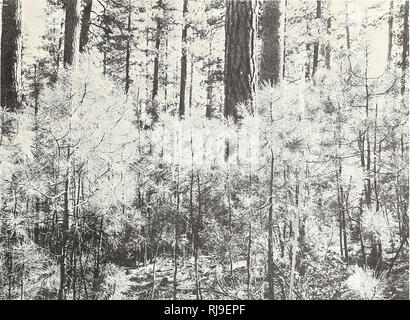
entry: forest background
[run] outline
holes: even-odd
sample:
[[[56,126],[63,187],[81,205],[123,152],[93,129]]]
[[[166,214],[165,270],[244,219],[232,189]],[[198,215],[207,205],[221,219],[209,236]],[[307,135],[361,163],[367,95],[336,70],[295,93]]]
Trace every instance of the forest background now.
[[[408,107],[409,1],[343,1],[99,0],[3,0],[1,31],[0,230],[0,298],[6,299],[408,299]]]

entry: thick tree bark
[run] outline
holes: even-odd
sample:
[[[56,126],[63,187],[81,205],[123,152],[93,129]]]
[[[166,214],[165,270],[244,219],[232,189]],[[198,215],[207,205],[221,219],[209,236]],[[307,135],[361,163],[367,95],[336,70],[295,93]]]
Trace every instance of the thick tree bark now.
[[[180,91],[179,115],[181,118],[185,113],[185,95],[186,89],[187,67],[187,52],[186,48],[187,42],[187,35],[188,25],[185,20],[184,22],[182,30],[182,45],[181,68]],[[186,18],[188,11],[188,0],[184,0],[183,5],[183,13],[184,19],[187,19]]]
[[[64,49],[64,67],[73,66],[77,64],[79,48],[80,30],[80,9],[81,7],[80,0],[70,0],[66,2],[65,26]]]
[[[401,90],[401,94],[403,95],[405,91],[408,65],[409,45],[409,26],[408,22],[409,14],[409,1],[405,1],[404,10],[404,16],[403,33],[403,37],[402,44],[403,42],[402,59],[402,73]]]
[[[242,103],[253,97],[256,87],[256,62],[255,44],[256,36],[255,31],[257,13],[253,1],[245,1],[227,0],[225,20],[225,68],[224,72],[225,92],[224,117],[233,117],[234,121],[238,121],[238,114],[235,107],[238,103]]]
[[[1,103],[2,107],[6,107],[12,112],[17,110],[20,108],[21,96],[20,92],[21,84],[21,66],[22,44],[21,13],[21,0],[3,0],[2,13],[2,28],[1,51]]]
[[[86,45],[88,44],[89,38],[90,16],[91,18],[92,4],[93,0],[84,0],[85,3],[82,14],[81,26],[80,39],[80,52],[84,52],[85,50]]]
[[[275,85],[279,83],[281,78],[283,66],[283,52],[282,43],[281,18],[282,1],[268,1],[263,2],[263,12],[261,20],[262,36],[261,34],[262,44],[260,68],[259,80],[261,83],[268,82]]]

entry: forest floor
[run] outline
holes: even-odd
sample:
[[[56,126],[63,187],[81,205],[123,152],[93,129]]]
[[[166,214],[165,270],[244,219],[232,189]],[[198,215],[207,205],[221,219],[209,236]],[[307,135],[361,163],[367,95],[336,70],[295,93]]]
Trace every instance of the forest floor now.
[[[154,266],[152,262],[146,265],[133,268],[119,267],[113,277],[109,299],[122,300],[173,299],[173,287],[174,269],[173,260],[169,258],[158,258],[155,265],[155,281],[153,272]],[[235,284],[230,283],[227,270],[223,271],[217,262],[208,257],[201,257],[199,264],[198,279],[199,278],[201,299],[247,299],[246,272],[246,261],[240,261],[232,265],[235,279]],[[389,277],[383,281],[383,295],[385,299],[402,300],[408,300],[409,286],[408,282],[409,278],[407,273],[408,263],[403,259],[398,259]],[[178,264],[177,287],[177,298],[181,300],[197,299],[196,292],[194,258],[187,258]],[[348,270],[339,269],[334,271],[339,277],[325,281],[317,279],[316,285],[314,278],[310,277],[309,286],[318,287],[323,287],[323,292],[334,292],[340,290],[341,295],[331,297],[324,294],[323,299],[356,299],[349,294],[343,294],[346,288],[342,279],[346,279],[350,275]],[[263,278],[259,277],[254,280],[253,299],[263,299],[266,284]]]
[[[112,291],[110,299],[142,300],[147,299],[173,299],[173,291],[174,267],[172,259],[161,259],[156,260],[155,269],[155,282],[153,272],[154,264],[150,263],[144,266],[140,266],[133,268],[120,268],[116,276],[115,287]],[[222,268],[218,266],[216,262],[207,257],[201,257],[200,267],[201,271],[198,272],[201,299],[246,299],[246,284],[237,282],[235,286],[228,285],[229,279],[222,277]],[[177,283],[177,298],[182,300],[193,299],[197,299],[196,292],[194,259],[192,257],[180,262],[178,268]],[[246,265],[246,261],[239,261],[233,265],[233,271],[235,275],[244,273]]]

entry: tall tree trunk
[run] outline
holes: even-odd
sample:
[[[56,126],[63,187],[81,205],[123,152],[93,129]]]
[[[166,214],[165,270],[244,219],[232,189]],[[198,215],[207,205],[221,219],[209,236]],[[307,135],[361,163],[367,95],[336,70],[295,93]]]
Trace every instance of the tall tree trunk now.
[[[164,100],[167,101],[168,95],[168,38],[166,38],[165,43],[165,52],[164,73],[164,81],[165,85],[164,90]],[[167,111],[167,104],[165,107],[165,111]]]
[[[58,294],[58,300],[66,300],[66,265],[65,267],[66,261],[67,245],[69,233],[69,188],[70,184],[69,175],[69,169],[67,169],[65,184],[64,199],[63,221],[62,226],[62,234],[61,249],[61,253],[59,261],[60,267],[60,284]]]
[[[80,0],[71,0],[66,2],[65,19],[64,46],[64,67],[75,66],[78,60],[78,54],[80,47],[80,14],[81,4]]]
[[[286,33],[287,15],[287,4],[288,0],[284,0],[283,15],[284,15],[283,20],[283,46],[282,51],[283,49],[283,54],[282,61],[283,59],[282,68],[282,78],[285,78],[286,66]]]
[[[299,220],[301,215],[302,209],[302,196],[304,181],[303,183],[304,173],[300,169],[299,176],[299,183],[297,187],[297,205],[294,226],[294,235],[292,247],[291,271],[290,277],[289,300],[293,300],[294,296],[294,284],[296,269],[297,253],[298,249],[299,227]]]
[[[1,55],[1,107],[7,107],[11,112],[18,110],[20,107],[20,102],[21,95],[20,91],[21,87],[21,66],[22,44],[21,10],[21,0],[3,0],[2,13]]]
[[[193,77],[194,71],[193,73],[194,67],[194,57],[192,53],[191,55],[190,72],[190,78],[189,95],[189,104],[190,114],[192,110],[192,106],[193,90]]]
[[[65,33],[64,44],[64,66],[67,68],[76,68],[78,60],[80,32],[80,9],[81,5],[79,0],[71,0],[66,3]],[[67,147],[67,155],[66,159],[68,164],[65,176],[64,206],[63,215],[62,234],[60,263],[60,287],[58,293],[58,299],[62,300],[66,298],[66,258],[67,244],[69,236],[69,229],[70,225],[69,220],[69,206],[70,180],[71,154],[69,144]],[[71,113],[71,105],[72,101],[70,101],[68,113]],[[71,83],[69,90],[72,90]],[[71,124],[68,129],[71,131]]]
[[[127,35],[126,49],[126,64],[125,73],[126,71],[125,78],[125,92],[127,95],[129,90],[130,84],[130,52],[131,33],[131,6],[130,8],[131,3],[129,3],[128,8],[127,30],[128,36]]]
[[[281,11],[283,7],[283,0],[279,1],[263,1],[263,13],[261,19],[262,37],[262,44],[259,80],[261,83],[268,82],[274,85],[279,83],[282,75],[283,67],[283,54],[282,41],[283,33],[281,29],[283,29],[283,22],[281,22]]]
[[[314,44],[313,60],[312,71],[312,78],[316,72],[318,67],[319,49],[319,40],[316,40]],[[316,19],[320,19],[321,18],[322,8],[322,1],[318,0],[320,1],[317,1],[316,15]]]
[[[199,275],[199,268],[198,261],[199,251],[200,245],[199,230],[201,224],[202,206],[201,195],[200,180],[200,176],[198,171],[197,174],[198,196],[198,211],[197,218],[195,222],[194,239],[194,258],[195,278],[196,296],[197,300],[198,300],[202,298],[201,293]]]
[[[331,54],[331,50],[330,41],[329,41],[326,46],[325,55],[326,68],[330,71]],[[330,16],[327,20],[327,33],[329,37],[331,33],[331,18]]]
[[[231,282],[233,284],[234,279],[233,274],[233,264],[232,245],[233,231],[232,224],[232,211],[231,196],[230,175],[230,169],[229,164],[228,162],[227,174],[226,172],[225,188],[225,192],[227,196],[228,208],[228,246],[229,266]]]
[[[371,167],[371,158],[370,135],[369,130],[365,130],[365,137],[367,145],[366,166],[366,188],[365,186],[366,191],[365,195],[366,203],[369,209],[371,205],[371,180],[369,175]],[[366,44],[365,55],[365,84],[366,102],[365,109],[366,113],[365,124],[365,128],[370,125],[369,111],[370,105],[369,106],[370,100],[369,87],[368,80],[368,76],[369,56],[368,47]],[[363,141],[363,149],[364,147],[365,141]]]
[[[404,10],[404,15],[403,34],[403,38],[402,43],[403,41],[402,60],[402,73],[401,90],[401,94],[404,95],[406,85],[406,81],[408,65],[409,45],[409,26],[408,22],[409,14],[409,1],[407,0],[405,1]]]
[[[253,1],[249,0],[238,1],[234,0],[228,0],[226,5],[225,26],[225,61],[224,78],[225,90],[224,117],[233,117],[234,121],[238,121],[238,114],[235,107],[238,103],[242,103],[252,97],[256,88],[256,62],[255,44],[256,36],[255,32],[257,12]]]
[[[247,299],[250,300],[251,298],[251,262],[252,242],[252,216],[251,219],[249,221],[248,230],[249,228],[248,237],[247,257]]]
[[[71,0],[66,2],[65,26],[64,47],[64,67],[75,67],[77,63],[78,59],[79,46],[80,32],[80,12],[81,4],[80,0]]]
[[[270,170],[270,174],[269,197],[269,201],[268,224],[268,269],[267,273],[268,281],[268,299],[273,300],[274,298],[274,282],[273,275],[274,277],[273,254],[273,189],[274,167],[274,162],[273,151],[271,148]]]
[[[376,212],[378,212],[380,208],[380,203],[378,191],[378,184],[377,180],[378,176],[377,161],[377,128],[378,109],[378,105],[376,102],[375,109],[374,128],[373,155],[373,170],[374,186],[374,190],[376,205]]]
[[[346,47],[349,51],[351,46],[350,41],[350,35],[349,20],[348,3],[348,1],[346,0],[345,5],[345,24],[346,42]],[[349,54],[350,56],[350,53]]]
[[[179,235],[179,222],[180,198],[179,181],[180,177],[179,168],[179,164],[178,166],[176,192],[176,208],[174,220],[174,250],[173,255],[174,265],[173,286],[173,299],[176,300],[177,298],[177,285],[178,263],[178,257]]]
[[[109,15],[106,8],[105,7],[102,16],[102,22],[104,34],[103,45],[103,75],[107,75],[107,61],[108,53],[107,49],[109,45],[110,39]]]
[[[261,20],[262,36],[262,47],[260,69],[259,79],[261,83],[268,82],[276,86],[280,82],[284,71],[283,63],[284,49],[283,43],[284,31],[283,13],[284,5],[283,1],[264,1],[263,8],[263,12]],[[273,263],[273,179],[273,166],[274,158],[273,151],[271,148],[269,203],[268,224],[267,222],[268,232],[268,269],[267,273],[268,283],[268,299],[274,299],[274,287],[273,278],[274,274]]]
[[[181,64],[181,68],[180,91],[179,114],[180,117],[184,116],[185,112],[185,93],[186,89],[187,67],[187,51],[186,47],[187,43],[187,35],[188,25],[186,21],[186,17],[188,12],[188,0],[184,0],[183,5],[183,15],[184,19],[182,31],[182,47]]]
[[[84,52],[89,40],[89,34],[90,20],[93,0],[84,0],[85,2],[84,8],[83,8],[81,24],[80,41],[80,52]]]
[[[389,15],[388,22],[388,43],[387,58],[387,62],[388,66],[390,65],[392,49],[393,39],[393,7],[394,1],[390,1]]]
[[[312,43],[308,42],[306,44],[306,52],[305,71],[305,80],[309,80],[311,76],[311,44]],[[308,23],[306,27],[306,33],[308,37],[310,34],[310,27]]]
[[[347,266],[349,263],[348,246],[347,239],[346,220],[346,209],[343,202],[344,198],[343,186],[340,186],[340,190],[341,204],[340,208],[341,212],[341,217],[343,236],[343,240],[344,256]]]
[[[57,81],[58,77],[58,72],[60,67],[62,48],[63,46],[64,36],[60,36],[58,40],[58,45],[55,63],[56,63],[55,72],[52,77],[51,80],[52,83],[54,83]],[[61,24],[61,30],[63,30],[64,26],[64,19],[62,19]],[[55,29],[52,31],[56,31]]]
[[[93,287],[92,285],[93,293],[95,298],[98,291],[98,290],[100,282],[100,269],[101,253],[102,249],[103,229],[103,222],[104,220],[102,216],[99,228],[99,236],[97,244],[96,257],[93,273],[93,283],[92,281]]]
[[[156,25],[155,46],[155,53],[154,64],[153,81],[152,98],[154,103],[155,99],[158,94],[159,80],[159,55],[161,39],[162,27],[162,20],[160,17],[156,17]],[[158,9],[162,7],[162,0],[158,0],[157,5]]]
[[[213,90],[212,67],[212,62],[211,64],[212,58],[212,34],[210,35],[209,48],[208,68],[207,77],[207,98],[206,113],[206,117],[211,119],[212,115],[212,104],[213,98],[212,100]]]

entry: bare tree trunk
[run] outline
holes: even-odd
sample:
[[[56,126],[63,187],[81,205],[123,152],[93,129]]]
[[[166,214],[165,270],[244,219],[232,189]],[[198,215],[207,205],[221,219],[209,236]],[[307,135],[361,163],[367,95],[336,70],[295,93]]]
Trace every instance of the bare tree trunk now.
[[[346,47],[349,52],[348,51],[347,56],[349,64],[350,70],[351,68],[350,51],[351,46],[350,39],[350,34],[349,21],[348,2],[347,0],[346,0],[345,5],[345,24],[346,42]]]
[[[69,169],[67,169],[65,184],[64,199],[64,211],[62,229],[61,255],[59,260],[60,268],[60,284],[58,294],[58,300],[66,300],[66,258],[67,244],[69,233],[69,188],[70,182],[69,178],[70,176]]]
[[[365,96],[366,101],[365,108],[366,115],[365,122],[365,129],[368,126],[370,121],[369,116],[369,100],[370,96],[369,95],[368,72],[368,47],[366,44],[365,53],[365,90],[366,98]],[[367,143],[366,168],[366,172],[370,174],[371,162],[371,150],[370,143],[369,130],[366,130],[364,134],[363,142],[362,147],[364,151],[365,143]],[[369,176],[367,175],[366,179],[365,188],[365,201],[368,208],[370,208],[371,204],[371,181]]]
[[[408,65],[409,45],[409,26],[408,22],[409,14],[409,1],[407,0],[405,1],[404,10],[404,15],[403,34],[403,38],[402,43],[403,41],[402,60],[402,73],[401,90],[401,94],[404,95],[406,86],[406,81]]]
[[[283,22],[281,16],[283,15],[281,11],[283,7],[283,0],[279,1],[263,1],[263,12],[261,20],[262,36],[262,44],[260,68],[259,80],[261,83],[268,82],[274,85],[279,84],[283,71],[283,48],[282,44],[283,40]]]
[[[80,41],[80,52],[84,52],[89,40],[89,31],[91,14],[92,8],[93,0],[83,0],[85,1],[85,5],[83,9],[82,16],[81,24]]]
[[[374,191],[376,203],[376,212],[378,212],[380,208],[380,203],[378,191],[378,185],[377,180],[378,176],[377,163],[377,124],[378,110],[378,106],[376,102],[375,110],[374,129],[373,154],[373,167],[374,187]]]
[[[310,79],[311,75],[311,45],[308,41],[306,44],[306,55],[307,57],[305,63],[305,79],[308,80]],[[309,24],[307,24],[306,29],[307,34],[309,37],[310,33],[310,28]]]
[[[252,217],[250,218],[248,229],[249,227],[248,238],[247,265],[247,299],[250,300],[251,298],[251,256],[252,236]]]
[[[164,100],[167,101],[168,95],[168,38],[166,38],[165,43],[165,52],[164,73],[164,80],[165,84],[164,91]],[[167,111],[167,106],[165,106],[165,111]]]
[[[66,2],[65,26],[64,49],[64,67],[75,66],[78,60],[79,45],[80,35],[80,16],[81,0],[71,0]]]
[[[227,190],[228,210],[228,226],[229,240],[228,238],[229,244],[228,252],[229,258],[229,267],[232,284],[233,284],[234,279],[233,274],[233,266],[232,247],[232,239],[233,235],[232,230],[232,214],[231,195],[230,190]],[[229,173],[228,171],[226,181],[226,186],[229,182]]]
[[[224,69],[225,92],[224,115],[229,118],[231,115],[236,122],[238,119],[238,114],[235,107],[238,103],[242,103],[253,97],[256,87],[256,61],[255,44],[256,36],[255,31],[257,11],[252,1],[248,0],[244,1],[228,0],[226,5],[225,28],[225,71]]]
[[[342,199],[341,199],[339,183],[337,183],[337,188],[338,206],[338,215],[339,233],[339,244],[341,257],[342,259],[344,258],[343,243],[343,229],[342,224],[343,226],[342,217],[342,212],[341,205]],[[337,173],[337,178],[339,181],[339,176]]]
[[[212,117],[212,100],[213,102],[212,96],[213,92],[212,75],[212,66],[211,62],[212,52],[212,35],[210,36],[209,47],[209,55],[208,64],[207,83],[207,98],[206,115],[207,119]]]
[[[343,233],[344,251],[344,257],[347,265],[349,264],[348,245],[347,240],[346,221],[346,210],[343,203],[344,195],[342,186],[340,186],[341,190],[340,192],[341,194],[341,208],[342,228]]]
[[[179,165],[178,167],[176,193],[176,202],[177,200],[174,222],[174,269],[173,290],[173,299],[176,300],[177,298],[177,284],[178,262],[178,252],[179,234],[178,230],[179,216],[180,197],[179,192]]]
[[[202,208],[201,193],[200,180],[200,176],[198,171],[197,175],[198,195],[198,212],[196,221],[195,225],[194,244],[194,250],[195,252],[194,257],[194,261],[195,275],[196,297],[198,300],[202,298],[201,293],[199,275],[199,271],[198,260],[200,244],[199,231],[200,226],[201,222]]]
[[[304,181],[303,183],[304,174],[301,169],[299,173],[299,184],[297,190],[297,206],[294,225],[294,235],[292,247],[291,273],[290,277],[289,300],[293,300],[294,296],[293,297],[294,284],[296,268],[296,261],[298,248],[299,228],[299,221],[301,214],[302,208],[301,210],[302,202],[302,196]]]
[[[21,9],[21,0],[3,0],[2,13],[1,55],[1,106],[7,108],[11,111],[16,111],[20,108],[21,92],[21,67],[22,45]]]
[[[154,62],[153,83],[153,87],[152,94],[153,104],[158,93],[159,81],[159,55],[161,40],[162,24],[162,20],[160,17],[156,17],[156,25],[155,46],[155,55]],[[158,0],[157,5],[158,9],[162,7],[162,0]]]
[[[283,15],[284,15],[283,22],[283,29],[282,27],[283,33],[283,46],[282,51],[283,49],[283,56],[282,61],[283,59],[282,68],[283,66],[282,74],[282,78],[285,78],[286,68],[286,33],[287,15],[287,4],[288,0],[284,0]]]
[[[81,5],[79,0],[67,1],[66,8],[65,31],[64,54],[64,66],[67,68],[76,68],[78,60],[80,31],[80,9]],[[68,140],[67,153],[67,163],[69,163],[65,176],[64,207],[63,214],[62,234],[60,264],[60,286],[57,299],[62,300],[66,299],[66,258],[67,244],[69,236],[69,198],[71,169],[70,171],[71,156],[70,145]],[[69,103],[69,113],[71,113],[71,106],[72,100]],[[69,133],[71,130],[71,124],[69,127]],[[69,90],[73,90],[71,86]]]
[[[180,117],[184,116],[185,112],[185,93],[186,89],[187,67],[187,35],[188,25],[185,19],[186,19],[188,11],[188,0],[183,0],[183,15],[184,19],[182,31],[182,47],[181,64],[181,68],[180,91],[179,114]]]
[[[107,49],[109,45],[110,39],[110,34],[111,32],[109,26],[109,15],[106,8],[105,7],[102,15],[103,19],[102,24],[103,24],[104,36],[103,43],[104,41],[103,48],[103,75],[107,75],[107,58],[108,54],[107,53]]]
[[[326,67],[329,71],[331,67],[331,65],[330,67],[331,61],[331,50],[330,41],[328,44],[327,42],[325,55]],[[331,31],[331,18],[330,16],[327,20],[327,33],[330,37]]]
[[[189,104],[190,114],[192,110],[192,100],[193,94],[192,96],[193,90],[193,79],[194,61],[194,57],[192,53],[191,55],[190,72],[190,79],[189,96]]]
[[[99,237],[97,245],[96,258],[93,273],[93,291],[94,297],[97,293],[100,281],[100,264],[102,247],[103,231],[103,217],[101,217],[101,220],[99,230]]]
[[[390,65],[392,49],[393,39],[393,7],[394,1],[390,1],[390,5],[388,23],[388,44],[387,57],[387,61],[388,65]]]
[[[316,72],[318,67],[319,49],[319,42],[317,39],[314,44],[313,60],[312,71],[312,78]],[[321,17],[322,9],[321,4],[322,4],[320,0],[318,1],[317,2],[316,15],[316,19],[320,19]]]
[[[127,95],[129,90],[130,84],[130,54],[131,48],[130,50],[131,34],[131,11],[132,13],[131,6],[130,8],[131,4],[129,1],[128,8],[128,14],[127,27],[127,31],[128,35],[126,45],[126,62],[125,73],[126,71],[125,78],[125,92]]]
[[[161,241],[158,241],[153,262],[152,275],[153,282],[151,296],[151,300],[153,300],[155,295],[155,291],[156,285],[155,287],[156,275],[156,261],[157,259],[160,242]]]
[[[270,174],[269,197],[269,201],[268,224],[268,269],[267,273],[268,281],[268,299],[273,300],[274,298],[274,281],[273,276],[274,278],[273,259],[273,189],[274,167],[274,162],[273,151],[271,148],[270,170]]]
[[[237,1],[235,0],[227,0],[226,4],[225,25],[225,54],[224,77],[224,114],[225,118],[233,117],[234,122],[238,122],[238,113],[236,107],[237,104],[246,102],[251,99],[251,110],[253,113],[254,100],[254,96],[256,92],[257,77],[256,66],[256,57],[257,3],[250,0]],[[225,140],[225,153],[224,158],[226,162],[230,154],[230,149],[229,140]]]

